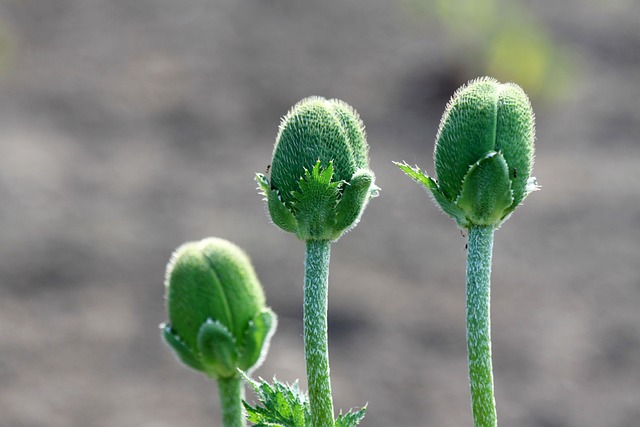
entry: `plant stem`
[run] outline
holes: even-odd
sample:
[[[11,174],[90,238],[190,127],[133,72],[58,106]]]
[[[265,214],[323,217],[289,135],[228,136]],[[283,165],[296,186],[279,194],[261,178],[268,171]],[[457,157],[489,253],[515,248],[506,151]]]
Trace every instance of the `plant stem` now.
[[[312,424],[313,427],[334,427],[333,405],[329,373],[328,342],[327,335],[328,284],[330,253],[330,240],[307,240],[306,245],[304,303],[304,345]]]
[[[246,423],[242,401],[244,398],[244,385],[241,377],[238,375],[231,378],[222,378],[217,380],[219,389],[220,403],[222,413],[223,427],[246,427]]]
[[[469,231],[466,282],[466,308],[469,375],[472,409],[475,427],[497,427],[497,418],[495,405],[491,353],[490,322],[490,277],[494,230],[493,226],[472,226]]]

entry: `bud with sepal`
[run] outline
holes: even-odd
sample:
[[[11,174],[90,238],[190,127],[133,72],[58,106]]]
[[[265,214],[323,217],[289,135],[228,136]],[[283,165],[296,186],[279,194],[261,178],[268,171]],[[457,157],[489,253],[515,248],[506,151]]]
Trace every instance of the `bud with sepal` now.
[[[169,322],[161,326],[164,339],[184,364],[215,379],[238,378],[238,369],[250,373],[261,364],[267,352],[270,340],[276,328],[277,317],[266,305],[263,291],[248,257],[240,248],[228,241],[217,238],[209,238],[201,241],[186,243],[176,250],[167,267],[165,284]]]
[[[374,185],[375,177],[368,164],[368,147],[363,123],[354,109],[342,101],[334,99],[329,100],[319,97],[309,97],[297,103],[282,120],[272,157],[270,179],[264,174],[257,174],[257,181],[265,198],[272,221],[283,230],[293,233],[302,240],[336,240],[344,233],[356,225],[370,198],[377,196],[379,188]]]
[[[472,81],[455,92],[449,103],[442,118],[436,140],[434,155],[437,181],[417,168],[405,164],[397,164],[406,174],[426,187],[431,193],[437,204],[463,228],[474,226],[488,226],[499,227],[525,198],[529,193],[538,189],[536,179],[530,176],[533,164],[535,131],[533,113],[529,99],[520,87],[512,83],[501,84],[493,78],[484,77]]]

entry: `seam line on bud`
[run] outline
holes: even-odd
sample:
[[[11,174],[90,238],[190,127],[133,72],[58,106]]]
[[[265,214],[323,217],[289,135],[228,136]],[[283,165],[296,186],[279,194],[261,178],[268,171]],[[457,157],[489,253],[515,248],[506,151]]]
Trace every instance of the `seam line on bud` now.
[[[493,120],[492,133],[493,151],[497,151],[497,126],[498,122],[497,121],[498,117],[499,101],[500,93],[502,90],[502,86],[498,86],[498,87],[494,94],[494,103]]]
[[[216,280],[216,285],[220,292],[221,298],[224,304],[225,309],[225,313],[228,317],[229,325],[234,326],[233,317],[226,293],[225,293],[219,276],[214,263],[212,259],[205,253],[203,256],[211,268],[212,273]],[[231,330],[231,334],[234,335],[235,331]],[[213,319],[219,321],[221,319]]]

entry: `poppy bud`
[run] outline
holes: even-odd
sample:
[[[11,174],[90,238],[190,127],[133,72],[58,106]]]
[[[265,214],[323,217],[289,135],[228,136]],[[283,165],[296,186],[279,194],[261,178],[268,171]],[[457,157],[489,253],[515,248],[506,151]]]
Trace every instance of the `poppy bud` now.
[[[247,255],[235,245],[223,239],[210,238],[197,242],[186,243],[175,251],[167,267],[165,283],[169,322],[161,326],[165,340],[174,350],[179,359],[189,367],[203,372],[214,379],[229,378],[239,375],[237,370],[248,371],[255,369],[261,364],[276,326],[276,316],[266,305],[263,291]]]
[[[520,87],[512,83],[502,84],[491,78],[486,77],[474,80],[457,90],[449,102],[442,118],[436,139],[434,156],[437,181],[423,173],[419,168],[413,168],[405,164],[397,164],[408,175],[424,185],[432,194],[437,204],[463,228],[474,226],[499,226],[522,202],[527,195],[538,188],[535,178],[530,177],[533,164],[535,131],[533,112],[528,98]]]
[[[282,120],[273,153],[270,178],[263,174],[256,175],[259,186],[266,198],[267,205],[272,221],[283,230],[294,233],[302,240],[336,240],[345,232],[356,225],[370,198],[376,196],[378,188],[374,184],[374,175],[368,164],[368,148],[363,124],[355,110],[341,100],[328,100],[318,97],[309,97],[296,104]]]

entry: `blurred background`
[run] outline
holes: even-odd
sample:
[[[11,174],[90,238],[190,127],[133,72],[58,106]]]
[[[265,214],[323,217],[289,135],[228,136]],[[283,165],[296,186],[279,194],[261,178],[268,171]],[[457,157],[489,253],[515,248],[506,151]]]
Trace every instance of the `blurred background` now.
[[[513,0],[322,0],[0,0],[0,351],[0,425],[4,427],[122,427],[217,426],[217,389],[201,375],[181,367],[160,340],[158,324],[165,320],[163,274],[172,250],[185,241],[216,235],[234,241],[249,253],[280,323],[266,362],[255,375],[306,384],[301,333],[304,244],[270,224],[252,178],[268,166],[279,120],[295,102],[309,95],[340,98],[357,108],[368,129],[371,164],[383,192],[369,206],[359,226],[333,246],[329,312],[332,379],[337,410],[370,403],[363,426],[471,426],[466,364],[464,305],[465,238],[420,189],[390,162],[404,160],[433,173],[432,152],[437,125],[448,98],[459,85],[482,74],[521,84],[530,95],[537,117],[537,154],[534,172],[542,186],[497,233],[494,251],[492,318],[496,395],[501,425],[525,427],[639,427],[640,415],[640,4],[634,0]]]

